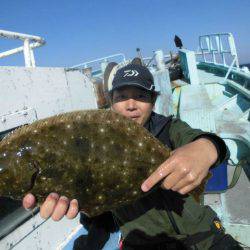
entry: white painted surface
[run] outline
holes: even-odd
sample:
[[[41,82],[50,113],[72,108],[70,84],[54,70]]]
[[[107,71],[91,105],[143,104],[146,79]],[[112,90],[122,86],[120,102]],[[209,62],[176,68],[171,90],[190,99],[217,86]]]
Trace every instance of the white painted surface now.
[[[56,222],[51,219],[45,220],[41,218],[39,214],[38,214],[32,218],[19,227],[14,231],[0,241],[0,249],[3,250],[11,249],[20,250],[25,250],[29,249],[31,250],[35,249],[50,250],[55,250],[71,233],[75,231],[75,229],[79,227],[79,214],[74,220],[70,220],[65,217],[60,221]]]
[[[157,66],[158,69],[160,70],[164,70],[165,68],[164,55],[162,50],[159,50],[155,51],[155,59]]]
[[[196,57],[194,51],[192,51],[185,49],[180,49],[179,52],[180,57],[181,61],[181,65],[183,69],[183,72],[185,76],[185,78],[189,80],[191,85],[195,84],[199,84],[200,83],[199,79],[198,74],[196,63]]]
[[[153,72],[154,82],[156,87],[156,91],[160,91],[160,95],[157,98],[154,111],[159,114],[161,114],[167,116],[171,114],[173,114],[173,101],[171,85],[170,80],[169,73],[168,69],[163,69],[165,70],[161,70]]]
[[[39,120],[59,113],[82,109],[93,109],[97,108],[96,99],[91,81],[79,71],[67,71],[63,68],[43,68],[39,67],[35,68],[15,67],[0,67],[0,84],[1,88],[0,95],[0,116],[13,113],[17,111],[28,109],[35,109]]]
[[[37,120],[37,115],[35,109],[31,108],[32,109],[27,109],[19,111],[9,114],[4,115],[0,115],[0,133],[26,124],[29,124]]]

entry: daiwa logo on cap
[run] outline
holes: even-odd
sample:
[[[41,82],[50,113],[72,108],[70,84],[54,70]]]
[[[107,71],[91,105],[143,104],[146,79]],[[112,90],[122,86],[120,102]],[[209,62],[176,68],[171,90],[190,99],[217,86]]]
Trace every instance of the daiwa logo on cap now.
[[[125,75],[124,73],[123,77],[128,77],[126,76],[132,77],[130,76],[135,76],[139,75],[139,72],[136,70],[126,70],[124,71]]]

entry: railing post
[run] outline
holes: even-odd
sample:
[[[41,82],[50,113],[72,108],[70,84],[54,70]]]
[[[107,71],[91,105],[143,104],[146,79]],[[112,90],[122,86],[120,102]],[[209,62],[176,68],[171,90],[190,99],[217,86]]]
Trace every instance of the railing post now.
[[[105,58],[105,60],[101,62],[101,70],[103,74],[108,64],[108,62]]]
[[[2,58],[18,53],[23,52],[24,56],[25,64],[26,67],[35,67],[35,61],[33,49],[41,46],[45,44],[45,40],[43,38],[36,36],[25,34],[14,32],[2,30],[0,30],[0,38],[14,39],[18,39],[23,41],[23,46],[13,49],[0,53],[0,58]]]
[[[30,48],[29,39],[25,39],[24,42],[24,52],[23,50],[24,54],[25,66],[28,67],[32,67],[31,56],[30,52]]]
[[[236,67],[239,67],[239,63],[236,49],[234,39],[232,34],[230,33],[229,32],[228,40],[230,48],[232,55],[235,57],[235,61]]]
[[[161,50],[157,50],[159,51],[155,51],[155,58],[157,66],[157,67],[159,70],[163,70],[165,69],[164,56],[163,51]]]
[[[32,48],[30,46],[30,53],[31,63],[32,67],[36,67],[35,62],[34,52]]]

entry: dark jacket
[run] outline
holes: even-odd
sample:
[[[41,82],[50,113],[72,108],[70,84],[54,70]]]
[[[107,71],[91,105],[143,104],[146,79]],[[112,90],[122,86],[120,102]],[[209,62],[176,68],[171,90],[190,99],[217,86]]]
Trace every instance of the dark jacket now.
[[[204,137],[212,141],[216,148],[219,156],[217,161],[214,166],[220,164],[226,160],[229,156],[229,152],[223,140],[219,137],[213,133],[205,132],[199,129],[194,129],[190,127],[187,123],[180,120],[171,116],[166,117],[153,112],[152,113],[150,118],[147,123],[143,126],[165,145],[173,150],[184,145],[193,141],[199,138]]]
[[[214,238],[211,232],[211,228],[216,217],[216,213],[209,207],[200,205],[190,195],[181,195],[170,190],[165,190],[158,188],[146,196],[136,201],[134,204],[122,207],[114,212],[116,219],[127,245],[133,245],[139,247],[151,246],[158,243],[167,244],[168,246],[177,244],[180,250],[179,244],[183,244],[183,248],[188,245],[194,245],[200,249],[207,249],[212,243]],[[216,147],[219,155],[220,155],[215,165],[222,163],[227,158],[227,149],[223,140],[214,134],[205,132],[199,129],[193,129],[186,123],[172,116],[166,117],[153,112],[150,118],[144,127],[165,145],[171,149],[175,149],[193,141],[199,138],[204,137],[212,141]],[[188,240],[188,244],[184,243]]]

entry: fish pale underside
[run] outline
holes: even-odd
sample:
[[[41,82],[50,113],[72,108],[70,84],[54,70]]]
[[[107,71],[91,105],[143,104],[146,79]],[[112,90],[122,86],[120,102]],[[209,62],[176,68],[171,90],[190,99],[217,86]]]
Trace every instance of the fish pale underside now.
[[[141,184],[155,169],[169,157],[171,151],[155,138],[145,129],[133,121],[109,110],[86,110],[66,113],[43,119],[17,129],[6,136],[0,143],[0,195],[14,199],[22,199],[26,193],[30,192],[36,196],[38,202],[42,202],[50,192],[56,192],[69,198],[78,200],[80,209],[92,217],[130,203],[146,194],[141,191]],[[204,190],[205,180],[200,186],[190,193],[197,201]]]

